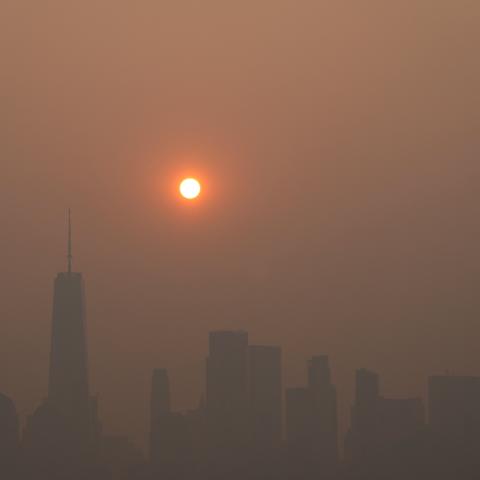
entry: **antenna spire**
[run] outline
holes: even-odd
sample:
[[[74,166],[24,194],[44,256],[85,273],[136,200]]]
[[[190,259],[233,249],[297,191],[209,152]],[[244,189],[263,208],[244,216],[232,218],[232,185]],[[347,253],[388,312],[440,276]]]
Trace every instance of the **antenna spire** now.
[[[71,210],[69,207],[68,212],[68,238],[67,253],[68,271],[69,275],[72,271],[72,241],[71,220]]]

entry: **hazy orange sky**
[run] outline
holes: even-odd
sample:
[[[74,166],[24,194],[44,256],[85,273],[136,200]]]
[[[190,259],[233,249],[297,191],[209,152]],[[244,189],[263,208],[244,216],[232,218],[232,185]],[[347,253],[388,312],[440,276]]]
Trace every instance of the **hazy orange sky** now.
[[[386,395],[423,395],[427,374],[446,371],[479,375],[480,188],[480,3],[476,0],[329,0],[182,1],[126,0],[2,0],[0,8],[0,159],[1,225],[0,390],[13,397],[22,416],[31,412],[46,394],[53,277],[65,267],[65,208],[73,208],[75,268],[84,272],[87,288],[91,389],[100,394],[100,411],[106,431],[131,433],[139,443],[145,441],[150,372],[154,366],[170,369],[174,403],[180,408],[194,407],[202,393],[208,330],[219,328],[247,328],[252,342],[283,345],[286,386],[304,383],[307,356],[329,353],[345,422],[357,366],[379,370]],[[176,181],[186,172],[197,174],[205,181],[205,194],[193,208],[176,200]]]

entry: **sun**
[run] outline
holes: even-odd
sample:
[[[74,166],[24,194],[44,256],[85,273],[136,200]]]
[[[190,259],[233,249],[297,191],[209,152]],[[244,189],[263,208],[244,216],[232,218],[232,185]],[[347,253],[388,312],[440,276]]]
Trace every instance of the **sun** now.
[[[185,199],[192,200],[196,198],[200,195],[201,191],[201,184],[197,179],[193,178],[185,178],[180,182],[179,189],[180,193]]]

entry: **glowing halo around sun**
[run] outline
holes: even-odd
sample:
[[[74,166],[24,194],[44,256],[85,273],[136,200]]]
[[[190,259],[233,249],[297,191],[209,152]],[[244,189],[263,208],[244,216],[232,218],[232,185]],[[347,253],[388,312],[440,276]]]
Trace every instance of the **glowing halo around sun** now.
[[[188,200],[194,200],[200,195],[201,191],[201,184],[197,179],[193,178],[184,178],[180,183],[179,187],[179,191],[182,197]]]

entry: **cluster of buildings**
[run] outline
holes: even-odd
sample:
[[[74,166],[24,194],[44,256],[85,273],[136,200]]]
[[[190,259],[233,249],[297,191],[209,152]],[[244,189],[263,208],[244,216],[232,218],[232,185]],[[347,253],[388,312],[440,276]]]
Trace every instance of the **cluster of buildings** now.
[[[173,411],[170,402],[168,375],[165,369],[154,370],[152,379],[151,418],[149,462],[151,471],[166,478],[225,478],[226,472],[230,478],[342,479],[431,478],[480,478],[480,377],[456,376],[430,376],[428,386],[428,410],[421,398],[386,398],[381,393],[379,375],[364,368],[356,371],[354,401],[351,408],[349,429],[343,439],[339,437],[336,388],[332,382],[328,356],[320,355],[311,357],[307,364],[307,386],[282,389],[281,347],[249,345],[247,332],[217,331],[209,335],[209,353],[206,364],[206,398],[196,410],[181,413]]]
[[[356,371],[355,399],[351,410],[350,427],[344,440],[339,438],[336,388],[332,380],[328,356],[322,355],[311,356],[306,366],[308,383],[301,387],[282,389],[282,349],[277,346],[250,345],[247,332],[240,331],[216,331],[210,333],[206,370],[205,396],[194,411],[179,412],[172,409],[168,372],[163,369],[155,369],[152,376],[149,445],[148,455],[145,459],[126,438],[102,435],[96,400],[89,392],[85,322],[84,284],[81,274],[72,271],[70,247],[67,270],[55,278],[48,396],[27,419],[21,435],[15,406],[9,398],[0,394],[0,478],[9,480],[104,479],[285,479],[480,478],[480,377],[430,376],[428,388],[428,414],[421,398],[394,399],[382,397],[379,378],[375,372],[363,369]],[[343,455],[338,449],[343,440]]]

